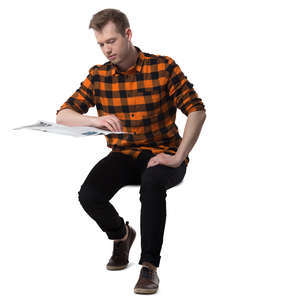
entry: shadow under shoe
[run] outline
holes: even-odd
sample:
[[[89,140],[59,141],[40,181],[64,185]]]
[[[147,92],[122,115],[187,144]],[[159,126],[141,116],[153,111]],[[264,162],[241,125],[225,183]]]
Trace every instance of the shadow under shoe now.
[[[113,242],[113,251],[112,255],[107,264],[106,267],[109,270],[120,270],[126,268],[129,262],[128,257],[129,259],[129,252],[134,240],[136,236],[136,231],[130,226],[129,225],[129,221],[126,221],[126,225],[128,229],[128,236],[126,240],[124,241]]]

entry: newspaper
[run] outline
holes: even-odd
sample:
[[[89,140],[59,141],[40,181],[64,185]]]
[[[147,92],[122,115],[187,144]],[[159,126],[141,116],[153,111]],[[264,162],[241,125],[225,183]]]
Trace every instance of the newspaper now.
[[[21,127],[13,128],[13,130],[25,129],[38,130],[40,131],[53,133],[72,136],[75,137],[92,136],[97,135],[120,134],[134,134],[130,132],[114,132],[93,127],[83,126],[68,126],[51,122],[39,120],[37,123],[30,125],[23,126]]]

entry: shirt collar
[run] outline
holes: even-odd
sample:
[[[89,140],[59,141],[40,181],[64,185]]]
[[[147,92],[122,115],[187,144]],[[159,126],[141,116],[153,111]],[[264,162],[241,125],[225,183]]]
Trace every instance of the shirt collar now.
[[[135,46],[134,46],[138,52],[138,55],[137,60],[135,65],[130,67],[127,71],[123,72],[119,71],[119,70],[116,65],[111,62],[110,63],[112,67],[111,68],[111,75],[113,76],[117,76],[121,74],[130,74],[132,73],[134,69],[138,72],[141,72],[144,61],[145,56],[144,55],[142,51],[141,51],[139,47]]]

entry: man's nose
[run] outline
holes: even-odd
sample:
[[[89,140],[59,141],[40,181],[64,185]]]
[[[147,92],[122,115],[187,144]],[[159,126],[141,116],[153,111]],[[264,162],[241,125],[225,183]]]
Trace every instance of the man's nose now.
[[[111,55],[112,53],[111,47],[109,46],[107,46],[107,48],[106,46],[104,50],[107,55]]]

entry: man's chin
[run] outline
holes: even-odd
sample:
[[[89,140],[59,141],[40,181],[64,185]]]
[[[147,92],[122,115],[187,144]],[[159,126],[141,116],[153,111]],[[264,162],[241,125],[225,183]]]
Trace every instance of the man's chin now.
[[[117,64],[119,62],[115,59],[113,59],[111,60],[110,58],[110,62],[114,64]]]

